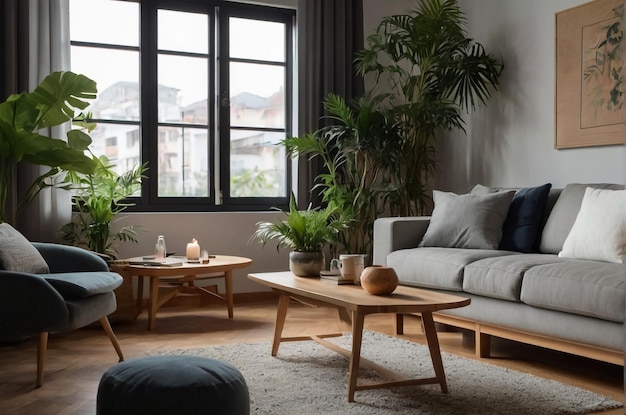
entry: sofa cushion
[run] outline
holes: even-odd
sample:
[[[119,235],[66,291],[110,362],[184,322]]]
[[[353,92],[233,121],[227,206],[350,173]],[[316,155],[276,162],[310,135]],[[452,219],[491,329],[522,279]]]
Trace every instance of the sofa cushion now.
[[[44,275],[43,277],[62,295],[65,300],[69,300],[83,298],[99,294],[107,293],[112,291],[121,285],[123,280],[119,274],[111,272],[73,272],[71,273],[59,273]]]
[[[574,224],[564,243],[563,248],[559,255],[560,257],[595,260],[619,263],[624,263],[626,258],[626,190],[611,190],[587,188],[579,211]]]
[[[463,291],[488,297],[512,301],[520,301],[522,281],[526,271],[534,266],[564,261],[555,255],[549,254],[526,254],[522,255],[512,255],[493,257],[479,260],[470,264],[465,267],[463,280]]]
[[[37,274],[45,274],[49,272],[48,265],[37,249],[19,232],[7,223],[0,223],[0,269],[9,271],[30,273]]]
[[[505,192],[482,195],[469,194],[459,195],[448,192],[444,192],[433,190],[434,208],[429,226],[420,245],[426,247],[437,247],[483,249],[497,249],[502,237],[502,226],[506,217],[514,192]]]
[[[612,184],[583,184],[573,183],[567,185],[562,191],[551,212],[547,220],[542,233],[540,245],[540,252],[547,253],[558,254],[562,249],[565,241],[576,219],[578,213],[587,187],[606,189],[620,190],[624,189],[624,185]]]
[[[401,284],[430,288],[457,291],[463,291],[463,278],[465,266],[481,259],[497,256],[502,256],[514,254],[513,252],[492,250],[462,249],[431,247],[425,247],[393,251],[387,258],[387,265],[395,269]]]
[[[573,260],[569,259],[558,263],[537,266],[528,270],[524,276],[521,293],[522,302],[537,307],[594,317],[617,322],[624,322],[624,303],[626,296],[626,284],[624,276],[626,271],[626,267],[622,264],[617,264],[585,260]]]
[[[550,182],[541,186],[518,189],[515,193],[511,202],[502,230],[502,238],[499,247],[499,249],[529,253],[538,251],[539,239],[539,235],[549,193],[552,186]],[[485,194],[503,191],[511,190],[513,189],[503,189],[491,188],[480,185],[475,185],[471,191],[472,194]]]

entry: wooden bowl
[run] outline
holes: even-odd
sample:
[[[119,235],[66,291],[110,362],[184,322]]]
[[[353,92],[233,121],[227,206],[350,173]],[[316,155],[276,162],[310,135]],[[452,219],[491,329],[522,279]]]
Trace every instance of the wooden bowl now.
[[[397,288],[399,281],[394,268],[377,265],[372,266],[368,267],[361,273],[360,280],[361,285],[366,292],[373,295],[389,295]]]

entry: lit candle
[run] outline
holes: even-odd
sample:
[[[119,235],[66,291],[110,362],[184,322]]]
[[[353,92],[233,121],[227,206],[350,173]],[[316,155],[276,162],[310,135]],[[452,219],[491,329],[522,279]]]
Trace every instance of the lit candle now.
[[[187,259],[192,260],[198,260],[200,255],[200,247],[195,238],[193,238],[191,243],[188,243],[186,249],[186,255]]]

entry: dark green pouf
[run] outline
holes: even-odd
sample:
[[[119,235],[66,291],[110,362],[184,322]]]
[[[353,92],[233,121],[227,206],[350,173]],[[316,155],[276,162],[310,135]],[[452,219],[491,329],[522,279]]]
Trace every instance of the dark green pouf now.
[[[100,381],[97,397],[97,415],[166,415],[178,414],[183,415],[246,415],[250,414],[249,394],[246,382],[239,370],[230,364],[222,361],[194,356],[168,355],[133,359],[117,364],[105,372]]]

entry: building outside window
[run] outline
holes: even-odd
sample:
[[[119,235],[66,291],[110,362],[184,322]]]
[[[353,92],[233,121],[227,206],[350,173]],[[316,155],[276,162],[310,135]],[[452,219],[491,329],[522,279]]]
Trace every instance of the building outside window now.
[[[108,156],[120,174],[147,160],[149,169],[137,199],[137,208],[141,210],[257,210],[286,205],[291,187],[290,164],[280,141],[292,133],[293,35],[295,12],[288,9],[219,1],[200,2],[191,0],[137,2],[117,0],[70,0],[71,70],[96,80],[98,87],[98,98],[87,109],[98,126],[91,134],[93,154]]]

